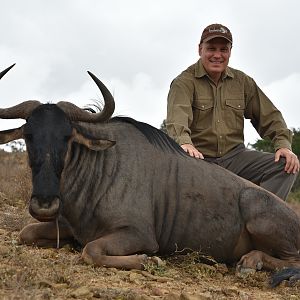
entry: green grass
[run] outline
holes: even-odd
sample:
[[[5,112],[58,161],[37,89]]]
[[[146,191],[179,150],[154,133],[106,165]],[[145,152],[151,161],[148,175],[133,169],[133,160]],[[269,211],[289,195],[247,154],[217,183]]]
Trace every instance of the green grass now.
[[[300,189],[298,189],[290,193],[288,197],[287,202],[292,203],[300,203]]]

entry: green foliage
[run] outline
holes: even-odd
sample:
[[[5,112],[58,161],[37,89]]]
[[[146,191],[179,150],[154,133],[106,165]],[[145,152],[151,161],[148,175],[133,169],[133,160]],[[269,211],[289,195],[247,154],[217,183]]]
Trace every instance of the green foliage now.
[[[164,119],[160,127],[160,131],[161,130],[166,133],[167,133],[166,126],[166,119]]]
[[[298,156],[299,159],[300,155],[300,128],[297,129],[293,128],[293,140],[292,149],[294,153]]]
[[[261,140],[257,140],[254,144],[250,144],[255,150],[274,153],[274,149],[273,144],[270,139],[264,139],[266,140],[259,139]],[[293,128],[292,131],[293,133],[293,137],[292,150],[300,159],[300,128],[297,129]],[[300,176],[298,176],[293,186],[291,195],[293,199],[299,202],[300,202]]]
[[[259,151],[266,152],[274,153],[274,149],[273,144],[270,139],[258,139],[254,144],[250,144],[254,149]]]
[[[261,139],[257,140],[254,144],[250,144],[253,148],[259,151],[261,151],[273,153],[275,152],[274,149],[273,144],[271,140],[267,138],[268,139]],[[300,155],[300,128],[297,129],[293,128],[292,129],[293,135],[293,139],[292,148],[293,152],[298,156],[299,159]]]

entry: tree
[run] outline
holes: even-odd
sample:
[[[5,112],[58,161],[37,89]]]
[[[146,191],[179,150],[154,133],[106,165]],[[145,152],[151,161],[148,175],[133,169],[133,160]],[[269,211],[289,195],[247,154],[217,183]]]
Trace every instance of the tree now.
[[[250,144],[253,148],[259,151],[262,151],[274,153],[274,149],[273,144],[270,139],[258,139],[254,144]],[[300,160],[300,128],[296,129],[292,127],[293,137],[292,150],[297,156]],[[300,190],[300,176],[298,176],[293,186],[292,191]]]
[[[259,151],[262,151],[274,153],[275,152],[273,146],[273,144],[271,140],[267,138],[268,139],[261,139],[257,140],[254,144],[250,144],[253,148]],[[293,137],[292,150],[298,157],[299,159],[300,155],[300,128],[297,129],[293,128],[292,127]]]
[[[165,118],[160,126],[160,130],[161,130],[166,133],[167,133],[166,126],[166,120]]]

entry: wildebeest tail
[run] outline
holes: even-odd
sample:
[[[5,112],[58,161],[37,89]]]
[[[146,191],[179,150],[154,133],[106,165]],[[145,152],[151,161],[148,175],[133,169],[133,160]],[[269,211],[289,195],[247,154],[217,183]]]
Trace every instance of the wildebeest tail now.
[[[285,268],[275,273],[271,276],[270,283],[271,287],[273,287],[273,288],[279,285],[282,281],[287,280],[289,285],[292,286],[299,280],[300,280],[300,268],[290,267],[289,268]]]

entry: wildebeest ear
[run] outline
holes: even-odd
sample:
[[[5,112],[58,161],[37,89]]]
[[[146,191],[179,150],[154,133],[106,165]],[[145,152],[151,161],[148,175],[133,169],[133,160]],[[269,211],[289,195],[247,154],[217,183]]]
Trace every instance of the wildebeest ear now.
[[[83,145],[90,149],[94,151],[98,151],[107,149],[115,145],[115,141],[113,141],[106,139],[95,139],[90,137],[86,137],[86,136],[80,133],[74,128],[73,129],[73,134],[72,132],[73,141]]]
[[[22,127],[7,130],[1,131],[0,132],[0,144],[5,144],[11,141],[23,138],[23,126],[20,126]]]

